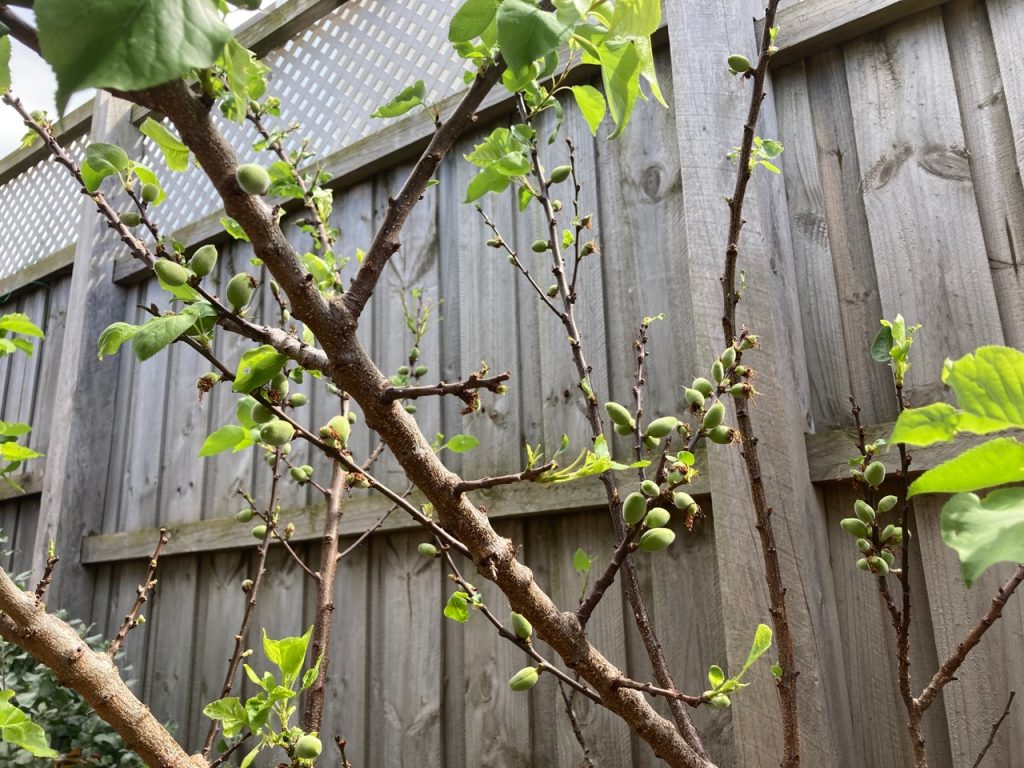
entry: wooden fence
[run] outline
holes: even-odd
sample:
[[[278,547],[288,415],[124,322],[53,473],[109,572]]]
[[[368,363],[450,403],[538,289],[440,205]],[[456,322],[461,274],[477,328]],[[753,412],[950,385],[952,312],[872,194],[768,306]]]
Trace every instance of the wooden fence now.
[[[923,322],[907,390],[915,404],[945,396],[938,377],[942,361],[990,342],[1024,346],[1024,58],[1024,4],[1011,0],[804,0],[785,5],[761,134],[783,140],[782,176],[758,174],[743,240],[748,285],[739,316],[763,338],[757,408],[801,662],[806,766],[910,766],[887,619],[873,584],[854,568],[855,550],[837,525],[854,500],[844,470],[852,452],[848,396],[856,397],[873,432],[883,436],[896,413],[887,372],[867,355],[880,316]],[[234,399],[219,388],[199,403],[193,380],[208,369],[188,348],[176,346],[140,366],[129,354],[96,361],[95,337],[112,320],[134,320],[163,293],[104,233],[88,210],[60,187],[53,212],[79,222],[73,238],[58,229],[41,242],[14,208],[0,211],[0,311],[21,311],[45,323],[47,338],[35,356],[0,360],[1,418],[33,422],[32,445],[48,457],[26,465],[22,496],[0,489],[0,525],[8,539],[4,568],[36,569],[51,537],[64,555],[54,599],[112,633],[130,603],[161,525],[173,531],[146,625],[128,638],[128,655],[143,699],[194,748],[206,733],[201,708],[216,696],[243,605],[240,583],[253,567],[253,540],[233,519],[240,488],[265,498],[269,473],[253,452],[196,458],[204,435],[233,419]],[[725,158],[743,121],[746,86],[723,72],[728,53],[754,50],[756,4],[669,2],[658,41],[658,74],[672,108],[643,104],[623,138],[595,141],[571,108],[566,122],[583,170],[585,208],[596,212],[602,253],[582,277],[580,310],[598,395],[627,401],[632,375],[631,341],[642,315],[667,314],[652,326],[647,412],[679,413],[680,386],[720,352],[719,282],[732,168]],[[524,661],[481,620],[458,626],[440,614],[451,585],[437,564],[416,556],[421,534],[397,512],[341,565],[326,734],[345,736],[354,766],[567,766],[581,761],[554,684],[545,678],[529,696],[511,694],[504,682]],[[427,433],[473,433],[482,446],[450,461],[466,477],[520,469],[522,443],[555,445],[564,431],[578,447],[587,434],[563,335],[500,256],[483,246],[489,232],[461,197],[473,171],[461,158],[511,106],[496,93],[481,112],[479,135],[463,138],[413,216],[361,333],[382,371],[400,366],[408,345],[397,294],[415,287],[440,305],[421,357],[434,373],[453,380],[486,363],[514,373],[510,394],[465,417],[451,401],[423,402],[416,416]],[[458,69],[437,58],[450,4],[387,0],[291,0],[240,33],[282,73],[274,84],[295,102],[333,175],[342,255],[367,246],[384,207],[432,131],[428,118],[413,115],[380,126],[341,117],[349,102],[372,108],[403,77],[390,59],[429,63],[442,109],[457,101]],[[684,690],[702,690],[708,664],[738,667],[767,608],[756,535],[737,452],[717,448],[702,457],[698,492],[711,515],[661,557],[637,558],[656,624]],[[614,544],[600,487],[582,484],[565,488],[510,487],[479,496],[499,530],[523,546],[522,557],[556,601],[571,606],[581,586],[569,559],[578,546],[603,560]],[[924,720],[933,767],[971,766],[1012,689],[1024,693],[1024,613],[1017,601]],[[940,543],[935,502],[918,505],[912,563],[916,593],[913,656],[914,684],[920,687],[985,607],[1006,569],[996,569],[966,592],[955,555]],[[779,731],[769,675],[761,668],[730,711],[694,713],[721,766],[767,766]],[[194,172],[173,182],[181,203],[164,213],[177,237],[193,245],[216,240],[222,251],[217,280],[251,268],[246,244],[223,242],[216,202]],[[285,554],[275,550],[255,623],[273,635],[298,632],[312,621],[314,588]],[[134,129],[143,113],[102,96],[66,120],[66,135],[81,152],[86,140],[118,140],[159,165]],[[651,674],[627,605],[618,591],[608,596],[588,628],[597,647],[642,680]],[[651,751],[608,714],[580,701],[580,720],[598,766],[653,765]],[[27,149],[0,162],[0,201],[20,184],[39,195],[56,183],[41,152]],[[282,502],[297,527],[295,539],[315,563],[321,509],[315,494],[287,485]],[[986,764],[1024,768],[1024,708],[1015,706]],[[502,196],[484,204],[510,240],[530,244],[540,223]],[[347,505],[342,531],[353,538],[388,510],[376,497],[356,496]],[[311,424],[321,424],[332,410],[322,389],[308,385]],[[922,470],[952,455],[947,447],[916,452],[914,466]],[[244,346],[224,337],[216,352],[233,362]],[[400,30],[401,57],[384,48],[391,25]],[[355,453],[365,456],[373,442],[363,429],[352,439]],[[402,487],[402,475],[385,458],[379,476]],[[488,603],[503,610],[499,592],[484,583]],[[358,73],[350,56],[374,54]],[[546,162],[553,167],[566,153],[557,144]],[[321,478],[326,464],[309,456]]]

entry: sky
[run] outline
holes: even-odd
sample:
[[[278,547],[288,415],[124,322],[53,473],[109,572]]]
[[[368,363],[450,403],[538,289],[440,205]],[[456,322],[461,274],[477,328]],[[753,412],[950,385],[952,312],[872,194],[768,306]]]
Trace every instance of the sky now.
[[[15,40],[12,40],[11,72],[12,76],[12,92],[21,99],[29,111],[45,108],[51,116],[56,114],[54,98],[56,90],[56,82],[50,67],[36,54]],[[18,116],[10,107],[0,104],[0,159],[16,149],[27,130]],[[228,23],[235,27],[257,12],[235,10],[228,15]],[[92,97],[92,90],[73,95],[68,107],[69,112]],[[18,13],[31,20],[31,11],[13,9]],[[269,7],[273,3],[265,3]]]

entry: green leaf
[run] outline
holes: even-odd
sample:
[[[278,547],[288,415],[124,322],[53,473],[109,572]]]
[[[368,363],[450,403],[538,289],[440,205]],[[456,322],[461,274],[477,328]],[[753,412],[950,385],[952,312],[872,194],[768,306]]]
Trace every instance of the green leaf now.
[[[601,70],[610,113],[617,127],[610,138],[617,138],[627,125],[639,94],[639,77],[642,63],[635,43],[629,42],[619,46],[602,46],[601,51]]]
[[[764,624],[759,624],[755,632],[755,637],[751,649],[745,662],[740,672],[735,679],[739,679],[750,667],[759,658],[771,647],[772,639],[772,632],[771,628]]]
[[[141,133],[151,139],[161,151],[167,166],[171,171],[182,172],[187,170],[190,152],[188,148],[172,133],[165,126],[148,116],[140,127]]]
[[[888,326],[883,326],[878,332],[872,343],[870,350],[871,357],[878,362],[887,363],[892,359],[890,351],[893,345],[892,329]]]
[[[660,27],[661,13],[660,0],[616,0],[612,17],[610,32],[614,35],[628,37],[649,37]]]
[[[219,221],[226,233],[230,235],[233,239],[249,242],[249,238],[239,223],[231,217],[220,217]]]
[[[1005,437],[992,440],[965,451],[958,456],[927,471],[909,486],[908,498],[923,493],[955,493],[973,491],[1011,483],[1024,481],[1024,445],[1013,438]]]
[[[19,437],[31,432],[31,427],[27,424],[16,422],[12,422],[0,421],[0,437]]]
[[[555,13],[542,10],[526,0],[503,0],[497,11],[496,17],[498,45],[509,67],[516,69],[524,67],[554,51],[567,40],[571,31],[571,26],[559,20]]]
[[[712,689],[717,689],[725,680],[725,675],[722,669],[717,665],[711,665],[708,670],[708,674],[707,674],[709,683]]]
[[[452,18],[449,26],[448,37],[449,41],[453,43],[469,42],[480,36],[495,19],[500,0],[467,0],[456,12]]]
[[[770,668],[772,674],[775,679],[781,679],[783,675],[783,670],[780,664],[773,664]]]
[[[140,327],[123,322],[115,322],[106,328],[101,334],[98,340],[98,359],[102,360],[105,356],[116,354],[124,343],[128,341],[139,331]]]
[[[20,445],[14,442],[4,442],[0,444],[0,458],[6,461],[25,461],[43,456],[43,454],[35,451],[25,446]]]
[[[485,168],[473,178],[468,186],[465,201],[467,203],[472,202],[482,197],[489,192],[499,193],[504,191],[510,185],[510,178],[489,168]]]
[[[961,410],[997,421],[1005,422],[1009,426],[1024,427],[1024,352],[1009,347],[995,346],[983,346],[956,361],[946,360],[942,376],[943,382],[954,390]]]
[[[206,705],[203,710],[203,714],[210,719],[221,722],[225,738],[231,739],[239,735],[241,731],[248,723],[246,712],[238,697],[221,698]]]
[[[578,548],[574,554],[572,560],[575,571],[580,574],[589,573],[591,567],[594,559],[589,557],[585,551],[581,548]]]
[[[972,493],[957,494],[944,505],[941,516],[941,530],[943,541],[959,554],[963,578],[968,587],[990,566],[999,562],[1024,562],[1024,487],[995,490],[983,499]]]
[[[96,191],[104,179],[110,176],[118,175],[130,167],[131,162],[126,152],[119,146],[98,142],[88,145],[86,155],[80,167],[86,188],[90,193]]]
[[[302,680],[301,689],[305,690],[312,686],[316,679],[319,673],[320,667],[324,657],[324,653],[322,651],[315,664],[303,674]]]
[[[283,368],[286,358],[269,345],[263,345],[244,353],[239,363],[232,390],[239,393],[247,393],[271,381]]]
[[[143,89],[183,77],[193,70],[212,66],[232,34],[212,0],[98,0],[86,3],[79,0],[37,0],[34,6],[43,55],[57,75],[58,87],[56,100],[59,111],[64,112],[70,94],[88,87],[107,88],[129,91]]]
[[[36,338],[45,338],[44,332],[30,320],[28,316],[22,313],[12,313],[0,316],[0,330],[6,331]]]
[[[6,93],[10,88],[11,84],[10,65],[11,48],[9,35],[3,34],[0,38],[0,94]]]
[[[460,623],[466,623],[469,618],[469,595],[462,591],[455,591],[449,598],[443,612],[446,617]]]
[[[27,714],[9,701],[16,693],[9,689],[0,693],[0,740],[13,744],[27,751],[35,757],[46,758],[54,758],[59,757],[59,753],[49,747],[45,733],[39,725],[31,721]]]
[[[259,744],[251,750],[243,759],[240,765],[240,768],[248,768],[252,763],[262,748],[262,744]]]
[[[370,116],[376,118],[390,118],[402,115],[422,104],[425,96],[425,86],[423,80],[417,80],[414,84],[405,88],[387,103],[378,107]]]
[[[236,425],[228,425],[218,429],[207,437],[198,453],[198,457],[208,457],[233,448],[248,437],[248,430]]]
[[[149,204],[154,207],[159,206],[167,197],[166,193],[159,181],[157,175],[152,170],[145,166],[135,163],[132,168],[132,171],[142,184],[152,184],[159,188],[159,193],[156,199]]]
[[[596,136],[597,130],[604,118],[606,111],[606,104],[604,96],[598,89],[588,85],[578,85],[571,88],[578,107],[589,127],[592,134]]]
[[[197,320],[214,311],[209,304],[189,306],[179,314],[163,316],[151,319],[136,330],[132,337],[133,350],[139,361],[147,360],[172,343],[195,324]]]
[[[274,663],[280,668],[284,685],[289,686],[297,679],[302,668],[312,634],[311,626],[302,637],[287,637],[275,641],[268,638],[265,631],[263,643],[265,652],[269,643],[275,647],[276,660]],[[272,657],[267,652],[268,659]]]
[[[250,100],[257,100],[263,95],[266,85],[266,74],[270,69],[258,60],[253,52],[244,47],[235,39],[231,37],[218,60],[227,80],[229,94],[221,102],[222,113],[233,122],[240,123],[245,120]]]
[[[450,450],[455,453],[464,453],[472,450],[478,446],[480,442],[477,438],[471,435],[460,434],[453,436],[441,447]]]

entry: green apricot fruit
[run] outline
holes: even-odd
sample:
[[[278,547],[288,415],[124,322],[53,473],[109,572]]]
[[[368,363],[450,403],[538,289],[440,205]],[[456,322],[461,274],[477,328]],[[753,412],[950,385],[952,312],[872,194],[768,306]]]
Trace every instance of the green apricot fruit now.
[[[688,405],[697,406],[701,406],[705,403],[706,396],[703,392],[694,388],[685,388],[685,398]]]
[[[712,376],[716,383],[721,383],[724,378],[725,374],[724,366],[720,360],[716,360],[712,365],[712,369],[711,370]]]
[[[237,522],[243,523],[247,523],[251,521],[254,515],[254,513],[252,509],[248,507],[242,509],[236,514],[236,518]]]
[[[679,491],[673,494],[673,503],[676,508],[689,512],[691,512],[698,506],[694,499],[687,493]]]
[[[736,438],[737,433],[731,427],[724,425],[720,425],[712,429],[708,434],[708,438],[716,444],[725,445],[732,443]]]
[[[881,513],[886,513],[895,507],[898,502],[898,498],[893,495],[887,495],[880,500],[878,504],[878,511]]]
[[[724,351],[720,357],[720,359],[725,369],[731,368],[735,362],[736,358],[736,348],[731,346]]]
[[[624,406],[614,402],[606,402],[605,408],[612,422],[617,425],[627,427],[632,431],[635,422],[632,416]]]
[[[551,284],[546,290],[546,295],[552,298],[557,296],[559,292],[559,286],[556,284]]]
[[[290,475],[292,479],[301,484],[308,482],[308,477],[304,471],[299,467],[292,467],[290,470]]]
[[[642,534],[638,542],[639,549],[649,552],[657,552],[666,548],[674,541],[675,533],[669,529],[660,527],[648,530]]]
[[[669,511],[661,507],[655,507],[647,514],[644,520],[644,525],[650,529],[662,528],[670,521],[670,515]]]
[[[647,504],[645,496],[640,493],[635,492],[628,495],[622,505],[622,512],[625,522],[629,525],[635,525],[645,518],[647,510]]]
[[[560,183],[566,180],[571,174],[572,169],[570,165],[560,165],[551,170],[550,177],[550,183]]]
[[[418,409],[416,405],[412,404],[409,404],[404,406],[405,411],[410,414],[415,414]]]
[[[418,553],[424,557],[434,557],[438,556],[439,552],[438,548],[434,544],[427,542],[423,542],[418,545]]]
[[[142,222],[140,214],[134,211],[124,211],[118,213],[118,217],[122,223],[127,227],[132,228],[139,226]]]
[[[280,420],[274,420],[264,425],[260,431],[260,437],[262,442],[274,446],[282,446],[288,444],[294,437],[295,431],[293,426],[287,422]]]
[[[659,439],[667,436],[675,429],[679,422],[677,418],[673,416],[665,416],[652,421],[648,426],[645,432],[646,436]]]
[[[337,415],[330,420],[320,431],[321,438],[336,440],[342,448],[345,446],[350,435],[351,425],[349,421],[345,416]]]
[[[201,247],[194,252],[189,262],[189,266],[195,274],[201,277],[208,275],[212,272],[216,265],[218,257],[218,253],[216,247],[210,243]]]
[[[534,252],[541,253],[546,252],[549,248],[549,243],[547,240],[539,239],[534,241],[531,247]]]
[[[643,494],[649,497],[655,497],[660,495],[660,488],[658,484],[651,480],[644,480],[641,484],[641,490]]]
[[[652,451],[656,449],[660,443],[660,439],[653,437],[649,435],[645,435],[643,439],[644,446],[648,451]]]
[[[246,579],[241,582],[242,591],[249,592],[254,585],[253,579]]]
[[[261,403],[258,402],[253,405],[250,415],[253,422],[257,424],[265,424],[275,420],[276,414]]]
[[[867,524],[855,517],[841,519],[840,523],[841,527],[848,533],[858,538],[868,538],[870,535],[870,530]]]
[[[865,468],[864,473],[864,479],[871,487],[878,487],[884,481],[886,474],[885,465],[878,461],[874,461]]]
[[[862,538],[857,539],[857,546],[860,551],[865,554],[870,554],[873,550],[873,545],[868,539]]]
[[[873,573],[880,575],[886,575],[889,571],[889,564],[881,557],[878,556],[868,557],[868,563]]]
[[[350,424],[355,424],[358,420],[358,416],[357,412],[350,410],[347,415],[347,418]]]
[[[403,365],[397,369],[396,373],[400,376],[407,376],[410,374],[410,370],[409,366]]]
[[[714,390],[714,385],[708,379],[701,377],[694,379],[691,385],[692,389],[696,390],[702,394],[705,398],[710,397]]]
[[[243,164],[238,167],[236,171],[236,180],[244,192],[251,195],[264,195],[267,191],[271,183],[270,177],[266,170],[261,166],[257,164]]]
[[[889,541],[894,535],[897,527],[892,524],[887,524],[880,535],[880,540],[884,543]]]
[[[155,202],[159,197],[161,193],[161,189],[158,185],[151,183],[145,183],[140,190],[140,196],[143,201],[150,204]]]
[[[266,536],[267,530],[267,526],[263,524],[253,527],[251,532],[253,537],[258,539],[262,539]]]
[[[857,560],[856,565],[860,570],[868,572],[871,570],[870,565],[867,558],[861,558]]]
[[[287,403],[289,406],[294,408],[306,405],[308,401],[306,395],[302,393],[295,393],[288,398]]]
[[[154,264],[153,268],[160,280],[167,285],[174,287],[184,286],[188,281],[190,276],[189,270],[184,266],[165,258],[158,258]]]
[[[513,691],[522,692],[532,689],[536,684],[539,678],[539,673],[537,667],[526,667],[517,672],[509,681],[509,686]]]
[[[725,414],[725,407],[723,403],[719,402],[715,402],[711,407],[707,409],[703,418],[702,426],[706,430],[711,430],[722,424]]]
[[[316,736],[312,734],[306,734],[299,739],[295,746],[294,751],[295,757],[306,760],[311,760],[316,758],[322,753],[322,744],[320,739]]]
[[[880,557],[886,562],[887,566],[891,567],[895,559],[893,553],[888,550],[882,550],[880,553]]]
[[[728,57],[727,62],[730,71],[736,74],[742,74],[748,72],[752,67],[751,63],[746,56],[739,54],[733,54]]]
[[[754,391],[751,385],[747,383],[735,383],[729,389],[729,394],[735,398],[742,399],[749,397]]]
[[[856,516],[866,524],[870,524],[874,522],[876,515],[875,510],[868,504],[862,500],[857,499],[854,507]]]
[[[517,637],[523,640],[529,640],[533,632],[532,624],[522,615],[513,611],[510,615],[510,619],[513,630]]]
[[[728,709],[731,705],[731,699],[725,694],[718,693],[711,697],[708,702],[714,709],[721,710]]]
[[[252,297],[254,286],[254,280],[248,273],[239,273],[232,277],[227,286],[226,291],[226,297],[233,310],[237,312],[244,308],[250,301]]]
[[[287,375],[280,373],[271,380],[270,389],[274,400],[279,401],[284,399],[288,394],[290,384]]]
[[[420,351],[418,346],[414,346],[410,349],[409,356],[409,360],[414,362],[418,359],[420,355]]]
[[[429,368],[425,365],[417,365],[413,370],[413,376],[417,377],[421,377],[427,375]]]
[[[623,436],[628,436],[633,435],[633,427],[626,425],[615,424],[613,428],[616,433]]]

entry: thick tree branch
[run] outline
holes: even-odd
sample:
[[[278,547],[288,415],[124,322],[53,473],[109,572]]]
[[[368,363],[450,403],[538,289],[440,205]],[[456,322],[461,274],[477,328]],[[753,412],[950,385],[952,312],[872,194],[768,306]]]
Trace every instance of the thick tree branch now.
[[[44,606],[36,602],[33,594],[20,591],[4,570],[0,569],[0,636],[25,650],[54,672],[59,683],[73,689],[84,697],[103,720],[110,724],[124,740],[126,747],[137,753],[150,768],[207,768],[207,762],[201,756],[189,756],[145,705],[139,701],[122,680],[115,664],[105,653],[91,651],[83,642],[76,631],[64,621],[46,612]]]
[[[503,383],[511,378],[511,372],[505,372],[491,377],[483,377],[477,374],[472,374],[463,381],[446,383],[442,381],[435,385],[431,385],[400,387],[390,387],[382,394],[382,398],[387,402],[433,396],[455,395],[468,402],[471,398],[475,399],[475,391],[483,389],[498,392]]]

